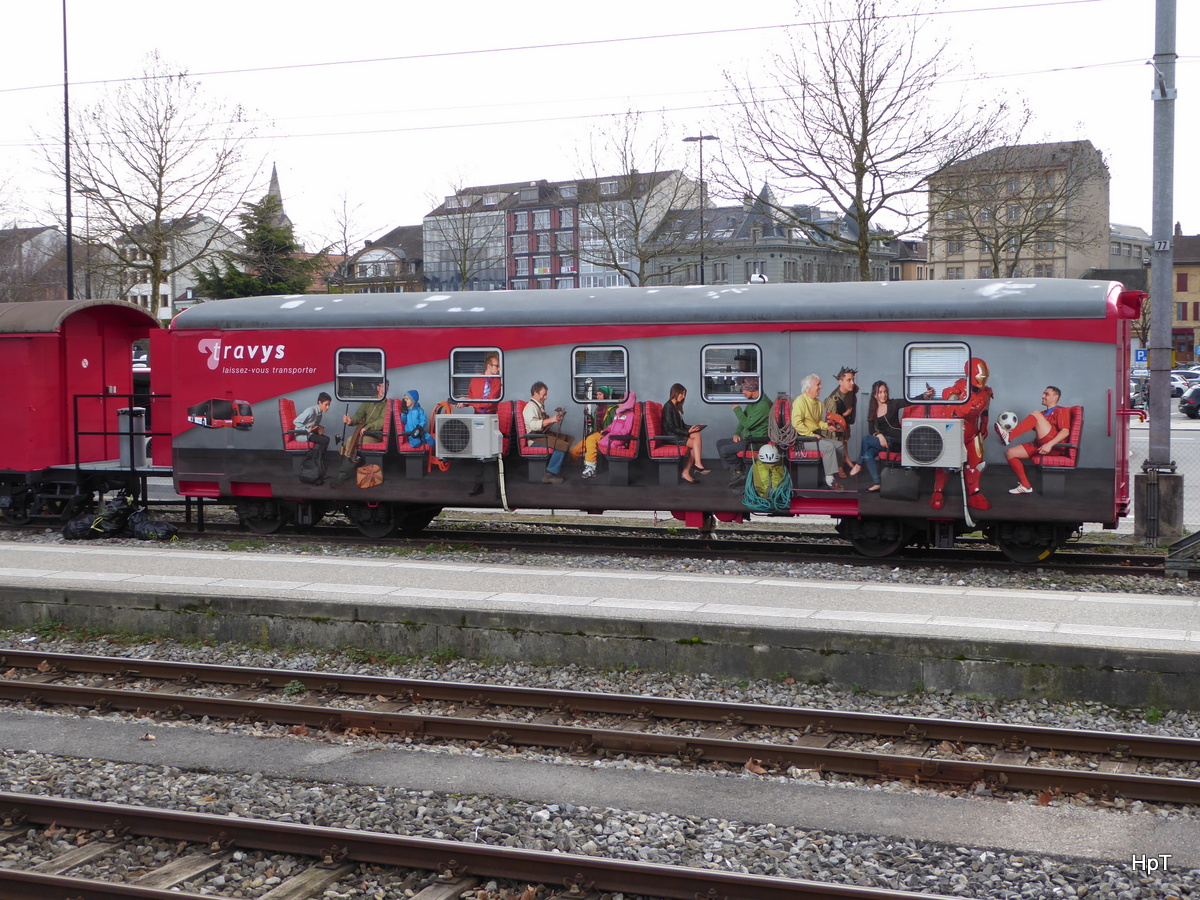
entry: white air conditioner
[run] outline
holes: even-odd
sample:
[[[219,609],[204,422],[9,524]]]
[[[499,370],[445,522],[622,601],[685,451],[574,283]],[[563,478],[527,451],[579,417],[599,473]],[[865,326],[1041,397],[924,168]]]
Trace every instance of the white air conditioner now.
[[[442,414],[436,417],[436,456],[440,458],[466,458],[487,459],[499,457],[501,441],[497,414]]]
[[[961,468],[966,459],[963,424],[962,420],[941,418],[907,418],[902,421],[902,466],[909,467]]]

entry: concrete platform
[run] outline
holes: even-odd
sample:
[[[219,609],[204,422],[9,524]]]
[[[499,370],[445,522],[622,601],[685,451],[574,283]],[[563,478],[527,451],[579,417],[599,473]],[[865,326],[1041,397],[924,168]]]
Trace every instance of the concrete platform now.
[[[151,546],[135,548],[90,544],[0,544],[0,627],[25,630],[50,622],[92,629],[283,645],[366,648],[415,656],[454,650],[467,657],[706,673],[732,679],[790,676],[877,691],[945,690],[982,696],[1093,700],[1116,705],[1200,709],[1200,602],[1190,597],[939,587],[626,571],[201,551]]]

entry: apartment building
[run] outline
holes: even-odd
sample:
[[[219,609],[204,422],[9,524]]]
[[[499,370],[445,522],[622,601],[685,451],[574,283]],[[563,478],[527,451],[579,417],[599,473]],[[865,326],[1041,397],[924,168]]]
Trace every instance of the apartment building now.
[[[1172,344],[1176,364],[1192,363],[1196,361],[1197,332],[1200,328],[1200,235],[1183,235],[1181,227],[1177,222],[1173,239],[1173,300]]]
[[[1148,264],[1152,242],[1150,235],[1143,229],[1137,226],[1110,223],[1110,258],[1107,269],[1134,269]]]
[[[314,284],[314,291],[327,290],[344,293],[380,293],[424,291],[423,270],[423,245],[421,224],[396,227],[378,239],[366,241],[361,249],[351,255],[340,265],[336,274],[325,278],[328,289]]]
[[[932,278],[929,262],[929,244],[925,241],[896,239],[889,244],[893,254],[889,264],[888,280],[893,281],[928,280]]]
[[[934,279],[1014,277],[1080,277],[1086,270],[1110,268],[1109,172],[1101,154],[1088,140],[1000,147],[942,169],[930,178],[929,264]]]
[[[766,185],[758,196],[737,207],[719,207],[672,210],[659,230],[660,252],[656,261],[655,279],[659,283],[692,284],[747,284],[758,275],[773,283],[827,283],[859,280],[858,258],[828,236],[832,233],[849,237],[849,227],[841,215],[809,206],[797,206],[789,212],[781,208]],[[892,251],[882,239],[871,253],[872,280],[887,281]]]
[[[698,186],[677,169],[561,181],[539,180],[462,188],[450,195],[423,219],[424,278],[428,290],[565,289],[647,284],[653,238],[663,218],[678,201],[696,198]]]

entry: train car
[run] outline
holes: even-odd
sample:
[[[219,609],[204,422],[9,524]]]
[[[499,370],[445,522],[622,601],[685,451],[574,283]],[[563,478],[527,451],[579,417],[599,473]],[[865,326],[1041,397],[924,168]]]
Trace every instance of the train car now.
[[[0,444],[0,520],[13,525],[39,521],[59,521],[90,502],[93,492],[124,483],[120,459],[134,433],[132,420],[136,392],[130,359],[133,342],[161,329],[154,317],[134,304],[117,301],[81,300],[0,304],[0,380],[13,394],[6,406],[6,437]],[[127,440],[122,443],[122,421]]]
[[[1085,522],[1114,527],[1130,506],[1127,455],[1129,336],[1145,296],[1108,281],[1016,280],[630,288],[591,291],[322,295],[231,299],[192,306],[151,343],[158,389],[172,396],[173,465],[178,493],[230,502],[250,529],[268,533],[291,521],[304,526],[340,509],[368,536],[419,532],[442,507],[667,510],[692,528],[745,519],[757,512],[719,468],[715,442],[732,434],[744,384],[754,383],[775,403],[792,490],[774,515],[829,515],[857,549],[881,557],[911,543],[947,546],[959,534],[982,530],[1014,560],[1045,559]],[[879,491],[863,476],[828,487],[820,451],[789,439],[790,406],[809,373],[824,379],[823,400],[844,368],[858,371],[859,411],[848,445],[855,456],[865,424],[869,385],[881,379],[906,403],[903,446],[885,459]],[[538,382],[547,386],[546,408],[563,408],[564,447],[580,440],[605,406],[635,398],[631,433],[602,452],[594,477],[584,478],[578,464],[566,464],[562,482],[546,477],[553,442],[528,438],[522,412]],[[1046,385],[1057,386],[1070,439],[1046,458],[1026,461],[1030,489],[1020,492],[994,425],[1002,411],[1019,421],[1040,405]],[[684,418],[703,425],[703,465],[716,473],[688,484],[679,447],[662,439],[662,407],[674,382],[687,389]],[[315,451],[294,420],[323,394],[331,399],[323,417],[326,478],[302,477],[301,462]],[[244,406],[238,428],[194,422],[187,409]],[[430,418],[428,435],[413,443],[403,413],[410,390]]]

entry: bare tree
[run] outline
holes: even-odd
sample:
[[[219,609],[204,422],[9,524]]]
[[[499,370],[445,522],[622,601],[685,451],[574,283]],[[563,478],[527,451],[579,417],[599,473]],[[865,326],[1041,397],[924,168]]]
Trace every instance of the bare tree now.
[[[190,270],[230,233],[226,225],[235,216],[253,185],[246,172],[245,146],[254,133],[242,109],[204,100],[197,82],[153,53],[148,56],[142,77],[126,82],[94,104],[71,113],[71,189],[89,199],[90,234],[107,236],[107,255],[112,264],[139,273],[138,282],[149,284],[149,308],[156,313],[162,288],[173,274]],[[46,139],[48,162],[61,172],[61,160],[54,159],[54,141]]]
[[[959,255],[980,261],[981,276],[1009,277],[1051,273],[1066,276],[1067,250],[1083,250],[1108,254],[1108,171],[1101,154],[1088,140],[998,147],[943,169],[930,179],[931,241],[942,245],[931,249],[931,258]]]
[[[341,290],[349,274],[345,267],[352,256],[361,246],[368,232],[361,226],[358,218],[363,208],[363,203],[351,203],[348,193],[343,192],[330,214],[332,233],[321,237],[319,242],[328,247],[328,254],[333,258],[341,257],[342,263],[324,279],[331,289]]]
[[[692,267],[704,236],[688,228],[659,229],[669,211],[696,207],[702,202],[700,186],[679,170],[668,168],[669,160],[681,157],[681,135],[670,135],[664,126],[653,132],[642,125],[640,114],[629,112],[612,127],[593,134],[581,166],[579,190],[580,261],[614,272],[628,285],[639,286],[654,281],[670,282],[673,273]]]
[[[775,210],[781,221],[819,235],[857,256],[860,279],[870,278],[872,242],[910,234],[924,227],[926,180],[931,172],[970,156],[1000,141],[1014,112],[1004,99],[992,97],[986,105],[972,107],[962,101],[950,106],[935,103],[935,90],[943,89],[956,68],[949,60],[946,42],[923,32],[928,24],[920,10],[889,16],[875,0],[806,0],[812,23],[787,51],[774,54],[769,67],[778,81],[762,88],[727,77],[738,101],[720,177],[723,188],[733,196],[754,197],[763,180],[781,182],[782,196],[795,195],[801,206],[779,205]],[[831,202],[842,214],[836,228],[812,219],[811,211]],[[891,226],[884,235],[877,219]]]
[[[7,228],[16,227],[17,220],[18,194],[12,183],[12,176],[6,173],[0,173],[0,228]]]
[[[457,187],[423,221],[424,265],[427,280],[432,280],[434,289],[493,289],[503,287],[506,279],[505,259],[506,218],[500,204],[511,194],[512,185],[501,186]]]

